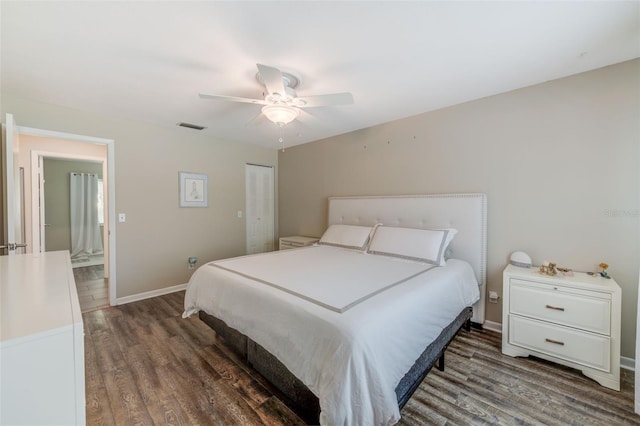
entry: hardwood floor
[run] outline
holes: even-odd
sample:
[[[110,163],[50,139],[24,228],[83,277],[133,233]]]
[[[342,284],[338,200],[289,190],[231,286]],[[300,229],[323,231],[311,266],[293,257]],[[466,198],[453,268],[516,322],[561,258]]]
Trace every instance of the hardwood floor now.
[[[279,425],[302,424],[301,420],[280,400],[279,394],[258,374],[239,361],[220,338],[196,317],[181,319],[184,291],[125,305],[83,313],[85,328],[87,425],[132,425],[137,424],[178,425],[207,424]],[[616,392],[600,386],[577,371],[540,360],[506,357],[500,353],[500,335],[494,332],[474,330],[470,333],[462,331],[447,349],[445,372],[433,369],[402,411],[401,425],[529,424],[534,425],[607,425],[640,424],[640,417],[633,413],[633,374],[624,369],[622,392]]]
[[[74,268],[73,271],[81,309],[83,313],[109,306],[108,287],[108,279],[104,279],[104,265],[93,265],[95,266],[78,267]]]

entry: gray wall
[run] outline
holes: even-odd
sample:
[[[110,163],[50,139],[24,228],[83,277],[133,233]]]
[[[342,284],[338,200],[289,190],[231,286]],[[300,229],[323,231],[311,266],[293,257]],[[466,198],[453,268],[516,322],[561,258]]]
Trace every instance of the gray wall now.
[[[277,150],[211,138],[190,129],[176,127],[163,127],[30,100],[2,93],[2,118],[7,113],[13,113],[18,125],[23,126],[115,140],[115,207],[117,212],[126,213],[127,222],[114,224],[117,232],[117,298],[160,289],[188,282],[192,271],[188,269],[188,256],[198,256],[198,265],[211,260],[245,254],[245,218],[237,219],[237,211],[245,209],[245,162],[275,166],[277,179]],[[179,171],[207,174],[209,185],[209,208],[179,208]]]
[[[488,194],[488,289],[502,293],[502,271],[512,251],[522,250],[530,254],[536,264],[549,260],[576,270],[590,271],[602,261],[610,264],[610,272],[623,289],[622,355],[634,358],[639,257],[640,105],[640,59],[624,63],[428,113],[312,143],[289,148],[280,154],[279,203],[280,235],[320,236],[326,227],[327,196],[336,195],[381,195],[462,192],[483,192]],[[487,303],[487,320],[501,323],[502,305]]]
[[[102,179],[102,163],[45,158],[43,162],[45,185],[45,224],[45,251],[66,250],[71,250],[70,207],[70,172],[78,172],[98,174],[98,179]]]

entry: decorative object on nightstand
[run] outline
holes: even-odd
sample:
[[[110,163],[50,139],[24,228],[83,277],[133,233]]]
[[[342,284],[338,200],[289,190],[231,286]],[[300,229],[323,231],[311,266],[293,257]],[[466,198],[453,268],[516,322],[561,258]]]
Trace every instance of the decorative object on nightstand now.
[[[611,277],[607,274],[606,270],[608,269],[609,265],[606,263],[603,262],[599,264],[600,269],[601,267],[600,276],[606,279],[611,279]]]
[[[314,237],[294,236],[287,237],[283,237],[279,238],[279,250],[283,250],[297,248],[301,247],[310,246],[318,242],[320,240]]]
[[[581,370],[586,375],[606,387],[620,391],[621,289],[614,279],[606,279],[599,275],[575,272],[573,276],[550,276],[541,274],[535,269],[524,269],[508,265],[503,274],[503,314],[502,353],[511,356],[534,356]]]
[[[532,265],[532,261],[531,257],[527,254],[521,251],[517,251],[511,254],[510,260],[510,264],[519,267],[526,268],[530,268]]]
[[[557,270],[561,272],[564,276],[574,276],[573,270],[569,268],[561,267],[557,267]]]
[[[550,276],[554,276],[557,275],[556,264],[552,262],[544,261],[541,265],[539,269],[540,274],[545,274]]]
[[[609,279],[611,278],[606,271],[608,269],[609,265],[603,262],[598,265],[598,268],[600,268],[600,271],[596,270],[595,272],[587,272],[587,274],[594,276],[601,276],[602,278]]]

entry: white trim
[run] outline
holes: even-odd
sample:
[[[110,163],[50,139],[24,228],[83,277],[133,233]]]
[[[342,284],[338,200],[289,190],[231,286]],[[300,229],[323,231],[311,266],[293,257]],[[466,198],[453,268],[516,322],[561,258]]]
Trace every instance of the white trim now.
[[[99,163],[104,165],[106,158],[97,157],[88,155],[77,154],[36,150],[31,150],[31,214],[32,250],[33,253],[44,251],[40,237],[41,226],[45,225],[41,221],[41,214],[44,208],[44,191],[34,190],[35,188],[40,186],[40,181],[43,177],[39,178],[40,172],[40,168],[39,157],[50,158],[65,159],[77,161],[83,161]],[[40,206],[38,209],[33,206]]]
[[[484,328],[488,330],[500,333],[502,333],[502,323],[495,322],[493,321],[485,320],[483,327]]]
[[[117,305],[116,295],[116,231],[116,195],[115,190],[116,186],[115,171],[115,142],[112,140],[106,144],[107,148],[107,190],[108,194],[107,198],[108,208],[108,230],[109,256],[108,260],[109,264],[109,301],[110,305]]]
[[[184,290],[187,288],[188,284],[181,284],[173,286],[141,293],[123,297],[116,300],[116,305],[126,304],[147,299],[168,294]]]
[[[40,129],[22,126],[17,126],[17,133],[22,134],[41,137],[60,139],[64,139],[74,141],[78,141],[87,143],[102,144],[108,144],[114,141],[110,139],[96,137],[74,134],[63,132]]]
[[[620,361],[620,367],[626,369],[626,370],[635,371],[635,359],[627,357],[621,356]]]

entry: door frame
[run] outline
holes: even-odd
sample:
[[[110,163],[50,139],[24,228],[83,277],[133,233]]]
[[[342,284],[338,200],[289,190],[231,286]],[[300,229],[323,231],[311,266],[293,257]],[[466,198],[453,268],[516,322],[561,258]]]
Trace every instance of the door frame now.
[[[17,247],[10,247],[14,244],[19,244],[21,249],[26,249],[27,241],[18,241],[16,233],[24,235],[24,211],[17,211],[16,207],[18,206],[16,196],[23,200],[22,194],[24,187],[22,186],[16,192],[16,173],[18,165],[16,161],[16,155],[20,148],[16,122],[12,114],[5,113],[6,121],[2,126],[3,139],[2,142],[2,174],[1,181],[3,194],[1,198],[2,204],[3,221],[2,225],[2,240],[0,244],[7,244],[1,250],[6,250],[8,256],[12,256],[16,254]],[[18,224],[21,229],[16,229]],[[22,204],[18,207],[23,208]]]
[[[107,151],[106,166],[107,188],[106,198],[107,202],[108,231],[107,236],[108,246],[107,250],[108,266],[108,271],[104,271],[109,278],[109,304],[114,307],[117,303],[116,296],[116,290],[117,286],[116,279],[116,229],[115,225],[116,221],[115,194],[115,141],[110,139],[67,133],[21,126],[16,126],[16,134],[21,134],[56,139],[68,140],[86,143],[106,145]],[[32,228],[39,225],[40,220],[39,209],[34,208],[39,201],[36,189],[38,184],[37,174],[36,179],[31,181],[32,191],[32,199],[36,196],[36,204],[32,204],[32,216],[37,213],[37,221],[32,223]],[[76,159],[78,156],[71,153],[67,154],[62,154],[63,157]],[[33,252],[39,251],[41,246],[33,244]],[[31,172],[33,177],[34,169],[33,165],[34,157],[32,154],[31,160],[32,164],[32,168]],[[38,157],[36,157],[36,174]],[[103,170],[106,168],[103,162]],[[35,238],[35,233],[31,238]]]
[[[45,251],[43,243],[44,219],[44,186],[42,185],[44,178],[41,172],[41,160],[48,158],[62,159],[64,160],[90,162],[102,164],[102,176],[107,175],[106,170],[106,158],[96,157],[85,155],[79,155],[60,152],[51,152],[47,151],[33,150],[31,153],[31,175],[32,189],[31,193],[32,233],[32,245],[40,252]],[[108,270],[109,262],[109,246],[107,241],[105,253],[105,278],[109,278]],[[107,219],[104,228],[108,235],[111,225],[108,218]],[[41,186],[43,190],[34,191]],[[38,209],[32,207],[37,205],[41,208]],[[107,210],[109,206],[108,198],[107,200]]]

